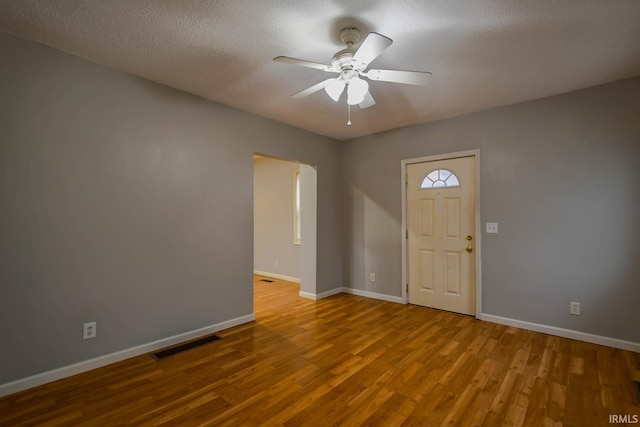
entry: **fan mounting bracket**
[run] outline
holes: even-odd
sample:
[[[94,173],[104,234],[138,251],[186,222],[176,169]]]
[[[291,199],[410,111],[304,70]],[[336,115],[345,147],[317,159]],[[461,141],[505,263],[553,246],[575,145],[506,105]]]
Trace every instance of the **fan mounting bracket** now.
[[[358,72],[362,71],[365,68],[367,64],[356,62],[353,58],[357,50],[352,46],[360,40],[360,33],[358,29],[354,27],[349,27],[342,29],[340,35],[341,39],[347,46],[346,48],[336,53],[331,60],[331,65],[333,69],[342,72],[346,70],[354,70]]]
[[[347,27],[342,29],[340,33],[340,37],[343,43],[350,47],[356,43],[360,40],[360,34],[359,30],[355,27]]]

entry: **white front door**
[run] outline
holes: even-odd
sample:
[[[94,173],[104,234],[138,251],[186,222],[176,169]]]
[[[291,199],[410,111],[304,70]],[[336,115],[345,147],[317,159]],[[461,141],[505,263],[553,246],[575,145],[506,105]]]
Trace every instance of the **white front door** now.
[[[475,313],[475,157],[463,157],[454,159],[440,160],[407,165],[407,211],[409,266],[409,287],[408,299],[409,303],[471,315]]]

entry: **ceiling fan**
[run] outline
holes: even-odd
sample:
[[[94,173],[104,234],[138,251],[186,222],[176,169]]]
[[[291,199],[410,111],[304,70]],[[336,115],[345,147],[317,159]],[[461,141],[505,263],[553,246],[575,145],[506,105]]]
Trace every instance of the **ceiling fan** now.
[[[369,91],[369,84],[363,77],[373,81],[391,82],[414,85],[427,85],[432,73],[426,72],[406,71],[379,69],[372,69],[365,71],[371,62],[393,43],[391,39],[383,35],[373,32],[369,33],[357,50],[354,46],[360,39],[360,31],[354,27],[348,27],[341,30],[340,37],[347,47],[335,54],[331,60],[331,65],[326,65],[314,62],[283,56],[277,56],[273,61],[317,69],[326,72],[340,74],[335,78],[330,78],[292,95],[292,98],[302,98],[312,94],[322,89],[337,103],[346,87],[348,106],[357,105],[361,108],[368,108],[377,104]]]

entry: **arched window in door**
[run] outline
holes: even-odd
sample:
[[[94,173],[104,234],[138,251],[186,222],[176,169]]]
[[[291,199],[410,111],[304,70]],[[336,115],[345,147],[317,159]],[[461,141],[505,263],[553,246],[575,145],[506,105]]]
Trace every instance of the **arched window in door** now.
[[[458,178],[452,171],[445,169],[437,169],[428,173],[422,180],[419,188],[424,189],[444,187],[456,187],[461,185]]]

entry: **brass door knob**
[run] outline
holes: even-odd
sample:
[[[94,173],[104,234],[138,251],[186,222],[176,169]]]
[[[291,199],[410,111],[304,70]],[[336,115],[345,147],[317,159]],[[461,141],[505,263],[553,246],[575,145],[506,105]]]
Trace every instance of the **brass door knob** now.
[[[470,253],[474,250],[473,249],[471,245],[469,245],[466,247],[466,251]]]

